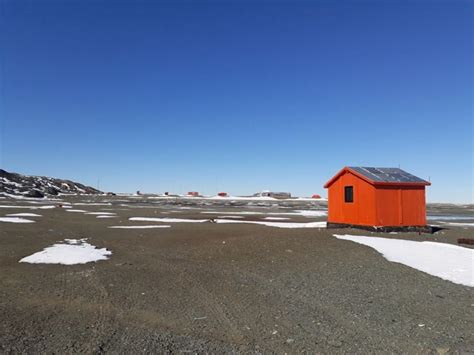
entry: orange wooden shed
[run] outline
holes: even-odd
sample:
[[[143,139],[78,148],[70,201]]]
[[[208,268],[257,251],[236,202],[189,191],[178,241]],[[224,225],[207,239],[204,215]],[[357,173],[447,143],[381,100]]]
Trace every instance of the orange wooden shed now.
[[[397,168],[349,167],[345,167],[323,186],[328,189],[328,227],[359,226],[392,230],[426,227],[426,216],[425,187],[431,183]]]

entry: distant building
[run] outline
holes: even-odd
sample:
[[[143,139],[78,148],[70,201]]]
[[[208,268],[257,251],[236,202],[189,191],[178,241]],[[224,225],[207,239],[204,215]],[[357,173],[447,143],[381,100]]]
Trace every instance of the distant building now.
[[[219,191],[218,196],[222,197],[226,197],[229,195],[225,192],[220,192]]]
[[[407,227],[422,227],[426,225],[425,187],[431,185],[429,182],[396,168],[349,167],[345,167],[323,186],[328,189],[328,227],[335,226],[389,227],[385,229],[407,229]]]
[[[261,197],[270,197],[278,199],[287,199],[291,198],[291,193],[287,192],[275,192],[267,191],[268,190],[258,193],[254,194],[254,196]]]
[[[188,191],[187,196],[195,197],[199,196],[199,192],[193,191],[189,192]]]

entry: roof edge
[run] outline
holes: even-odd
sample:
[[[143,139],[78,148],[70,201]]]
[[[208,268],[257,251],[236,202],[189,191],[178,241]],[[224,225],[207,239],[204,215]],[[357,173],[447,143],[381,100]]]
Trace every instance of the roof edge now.
[[[349,170],[350,169],[346,166],[343,168],[338,172],[329,180],[328,180],[324,186],[324,188],[329,188],[343,173]]]
[[[370,179],[347,166],[345,166],[324,185],[324,188],[329,188],[343,173],[347,172],[351,173],[372,185],[377,186],[429,186],[432,184],[428,181],[418,182],[385,182],[375,181]]]

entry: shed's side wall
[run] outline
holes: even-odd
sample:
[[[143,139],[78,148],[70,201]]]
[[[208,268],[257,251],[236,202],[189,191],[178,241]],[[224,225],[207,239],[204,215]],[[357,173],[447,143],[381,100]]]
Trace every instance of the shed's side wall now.
[[[328,189],[328,222],[361,225],[375,225],[376,221],[375,200],[375,188],[368,183],[350,172],[347,171],[337,179]],[[349,203],[344,202],[344,186],[353,186],[354,196],[354,203]]]
[[[415,187],[376,187],[376,204],[377,218],[376,225],[381,226],[422,226],[426,225],[425,186]]]

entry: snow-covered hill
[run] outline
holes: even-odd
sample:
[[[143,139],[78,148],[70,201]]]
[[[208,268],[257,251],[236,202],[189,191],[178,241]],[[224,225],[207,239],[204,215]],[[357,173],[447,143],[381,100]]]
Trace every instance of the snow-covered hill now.
[[[31,176],[7,172],[7,171],[0,169],[0,193],[11,195],[29,197],[34,197],[41,198],[45,196],[54,196],[60,194],[101,194],[102,192],[96,189],[73,181],[53,178],[40,176]]]

